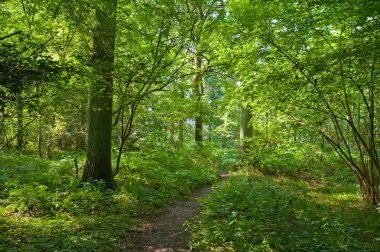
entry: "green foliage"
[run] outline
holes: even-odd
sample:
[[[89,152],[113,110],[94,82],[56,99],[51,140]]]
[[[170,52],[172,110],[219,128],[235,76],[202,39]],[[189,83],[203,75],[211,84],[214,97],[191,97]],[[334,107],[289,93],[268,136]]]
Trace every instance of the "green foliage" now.
[[[165,152],[157,150],[152,151],[148,155],[135,152],[128,152],[124,154],[125,168],[121,171],[119,184],[122,191],[129,191],[143,203],[140,207],[154,207],[161,206],[171,199],[188,194],[193,189],[203,185],[210,184],[216,180],[216,172],[213,168],[216,162],[211,153],[205,150],[195,150],[193,146],[185,146],[177,150],[168,147]]]
[[[46,160],[40,159],[30,154],[25,155],[9,152],[0,156],[0,227],[1,251],[113,251],[120,236],[136,223],[136,216],[142,209],[149,211],[168,202],[175,197],[184,196],[193,189],[202,185],[211,183],[216,179],[215,172],[211,167],[214,160],[209,152],[195,152],[191,147],[177,151],[173,150],[169,153],[156,151],[147,157],[137,153],[125,153],[123,160],[124,168],[117,178],[120,186],[117,191],[106,190],[102,181],[91,183],[82,183],[75,178],[75,172],[74,159],[79,159],[79,164],[83,164],[83,155],[68,153],[56,153],[55,156],[62,156],[54,160]]]
[[[373,9],[379,6],[378,1],[369,1],[357,0],[350,2],[328,1],[241,1],[230,1],[233,14],[240,26],[252,32],[242,37],[255,57],[255,61],[243,60],[239,66],[245,99],[255,110],[266,113],[264,124],[266,128],[276,128],[270,122],[276,123],[280,121],[283,128],[279,130],[280,134],[286,132],[288,136],[295,135],[292,129],[297,124],[323,136],[339,155],[352,169],[362,184],[363,200],[376,205],[380,169],[375,130],[378,126],[378,112],[379,104],[374,95],[379,87],[378,75],[379,71],[378,57],[379,49],[379,13]],[[256,15],[247,15],[247,11]],[[265,136],[271,138],[267,131]]]
[[[240,166],[253,166],[262,172],[268,174],[292,174],[296,177],[297,173],[304,171],[316,175],[321,175],[320,165],[329,165],[346,169],[336,154],[329,148],[322,149],[317,143],[289,143],[280,142],[274,146],[262,144],[258,146],[256,142],[250,142],[251,148],[247,150],[247,154],[242,157],[240,161]],[[312,171],[311,167],[317,168]]]
[[[122,228],[128,228],[131,222],[128,217],[137,201],[129,194],[120,195],[104,190],[101,185],[85,185],[79,187],[79,181],[74,178],[73,156],[53,161],[41,160],[33,156],[27,155],[15,155],[8,152],[6,156],[1,154],[0,158],[3,165],[0,169],[2,180],[0,184],[1,189],[0,202],[0,224],[2,244],[0,250],[13,251],[35,251],[48,250],[71,251],[98,250],[102,247],[110,251]],[[109,226],[116,226],[120,230],[108,232]]]
[[[290,177],[266,177],[261,172],[243,170],[232,174],[228,182],[216,188],[212,194],[202,201],[201,213],[194,221],[192,227],[192,245],[201,251],[377,251],[379,247],[378,235],[380,227],[377,221],[378,215],[373,207],[363,206],[356,187],[346,187],[344,194],[341,189],[326,191],[321,190],[323,182],[296,180]],[[334,169],[330,176],[335,182],[341,179],[339,171]]]
[[[20,152],[0,154],[0,251],[112,251],[119,236],[132,225],[138,213],[163,206],[176,197],[184,197],[194,188],[215,182],[217,169],[256,167],[255,171],[234,173],[230,180],[204,201],[202,213],[193,226],[193,245],[199,249],[221,251],[227,250],[246,251],[375,251],[379,246],[379,227],[374,210],[359,203],[357,178],[362,178],[361,188],[367,202],[376,203],[380,172],[378,154],[379,103],[377,98],[379,89],[379,1],[369,0],[336,1],[328,0],[315,1],[187,0],[160,0],[118,1],[115,34],[108,34],[112,29],[106,29],[99,38],[116,44],[101,56],[97,46],[95,17],[104,4],[116,1],[2,0],[0,22],[3,26],[0,32],[0,151],[17,146]],[[77,178],[73,159],[78,159],[81,171],[84,162],[82,153],[58,152],[65,150],[84,151],[87,126],[88,86],[105,77],[113,85],[113,101],[112,156],[115,165],[119,142],[125,144],[119,173],[116,178],[119,188],[115,191],[106,190],[103,181],[82,184]],[[252,137],[242,140],[241,159],[238,146],[239,108],[243,104],[252,108]],[[107,66],[115,65],[113,71],[102,69],[102,76],[96,76],[91,70],[91,61],[100,56],[103,60],[111,56]],[[201,116],[203,127],[203,148],[197,148],[193,142],[195,123]],[[335,157],[329,143],[356,173],[356,177]],[[29,150],[38,150],[39,157],[47,157],[52,160],[37,159]],[[200,76],[204,85],[194,86]],[[196,99],[198,93],[205,93],[200,100]],[[101,111],[100,107],[92,106],[93,111]],[[96,91],[93,97],[102,99]]]

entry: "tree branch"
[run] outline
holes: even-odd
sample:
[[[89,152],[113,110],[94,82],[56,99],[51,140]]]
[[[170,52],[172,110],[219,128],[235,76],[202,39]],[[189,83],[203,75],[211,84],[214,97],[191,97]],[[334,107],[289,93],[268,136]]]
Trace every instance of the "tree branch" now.
[[[15,35],[22,33],[22,32],[20,29],[19,31],[13,32],[5,36],[1,37],[0,36],[0,41],[3,40],[4,40]]]

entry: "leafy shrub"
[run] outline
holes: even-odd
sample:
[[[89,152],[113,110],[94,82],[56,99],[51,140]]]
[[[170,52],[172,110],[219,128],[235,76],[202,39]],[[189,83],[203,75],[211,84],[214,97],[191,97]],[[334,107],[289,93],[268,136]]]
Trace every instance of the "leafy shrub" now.
[[[184,146],[183,148],[177,149],[166,148],[166,152],[160,151],[151,151],[149,155],[142,155],[137,152],[130,152],[125,154],[123,159],[125,168],[119,174],[121,190],[132,193],[142,203],[142,207],[146,207],[151,208],[163,205],[170,200],[181,195],[186,195],[194,188],[214,182],[216,178],[216,172],[213,167],[215,162],[212,154],[208,151],[196,151],[193,147],[192,149],[188,146]]]
[[[377,222],[373,222],[377,217],[375,212],[370,209],[359,211],[355,210],[346,211],[344,206],[340,209],[333,205],[338,203],[335,198],[328,201],[319,201],[314,192],[314,188],[310,187],[306,184],[283,178],[279,180],[274,179],[257,174],[238,172],[226,183],[216,188],[214,193],[202,201],[201,213],[194,221],[192,227],[192,246],[201,251],[377,251],[380,244],[374,240],[380,227]],[[353,219],[362,219],[366,218],[365,223],[352,223]],[[366,230],[368,236],[364,239],[359,230]],[[344,199],[339,202],[344,205]],[[352,217],[353,212],[358,215]],[[356,196],[356,201],[361,200]]]

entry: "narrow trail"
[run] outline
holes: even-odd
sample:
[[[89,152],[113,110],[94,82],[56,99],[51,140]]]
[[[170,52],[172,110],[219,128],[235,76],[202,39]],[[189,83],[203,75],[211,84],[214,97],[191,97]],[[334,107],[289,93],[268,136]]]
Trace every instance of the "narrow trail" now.
[[[120,241],[117,251],[122,252],[181,252],[190,251],[187,244],[190,238],[190,235],[183,223],[192,219],[197,214],[199,206],[198,199],[205,196],[212,191],[212,186],[206,186],[197,190],[186,199],[181,199],[175,200],[167,207],[159,209],[151,215],[143,217],[141,225],[134,230],[129,231]],[[220,176],[220,180],[224,180],[227,176],[224,172]]]

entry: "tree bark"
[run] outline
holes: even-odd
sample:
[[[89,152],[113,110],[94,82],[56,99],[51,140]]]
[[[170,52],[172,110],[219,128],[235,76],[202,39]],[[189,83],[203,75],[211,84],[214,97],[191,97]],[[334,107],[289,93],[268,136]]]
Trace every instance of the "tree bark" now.
[[[195,141],[198,146],[202,146],[203,136],[203,117],[202,98],[204,93],[203,88],[204,90],[203,83],[203,77],[201,67],[202,69],[202,59],[200,55],[196,55],[195,58],[195,64],[196,74],[193,83],[193,90],[195,98],[196,109],[195,124]]]
[[[90,86],[90,92],[88,112],[88,126],[87,147],[86,160],[82,178],[83,181],[98,181],[103,180],[107,188],[114,188],[116,185],[112,175],[111,152],[112,118],[113,82],[112,73],[114,69],[114,61],[116,17],[117,0],[100,0],[95,15],[95,28],[93,32],[93,50],[91,60],[91,64],[94,78]]]
[[[184,139],[185,121],[185,119],[181,117],[178,122],[178,145],[181,146],[183,145]],[[185,90],[184,92],[183,87],[180,86],[180,98],[183,100],[185,100]]]
[[[253,137],[252,136],[253,132],[251,127],[250,122],[252,115],[251,111],[249,107],[243,104],[241,106],[240,125],[240,151],[243,156],[246,152],[248,147],[247,138]]]
[[[23,91],[18,91],[20,92],[16,94],[17,120],[17,141],[16,148],[18,151],[22,151],[24,146],[24,140],[23,121],[23,111],[22,96],[21,92]]]
[[[182,146],[184,141],[184,120],[182,119],[180,119],[178,123],[179,124],[178,127],[178,132],[179,130],[178,137],[178,142],[179,146]]]

